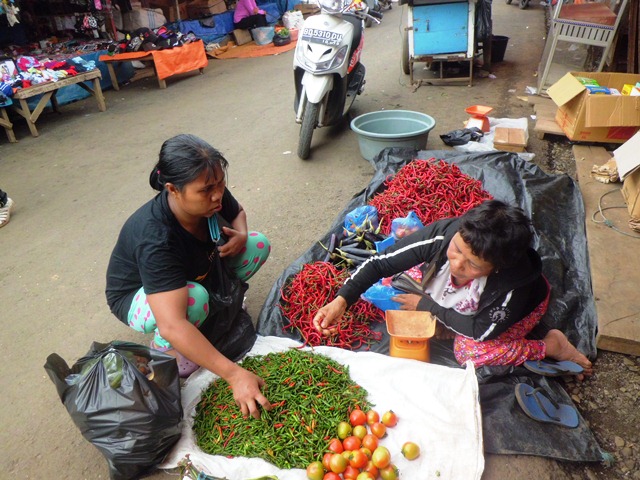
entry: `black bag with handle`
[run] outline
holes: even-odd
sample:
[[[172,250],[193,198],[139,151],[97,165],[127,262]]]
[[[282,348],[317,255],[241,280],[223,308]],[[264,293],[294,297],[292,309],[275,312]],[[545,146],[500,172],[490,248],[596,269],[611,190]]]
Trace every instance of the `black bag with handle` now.
[[[94,342],[87,354],[70,367],[57,353],[49,355],[44,367],[57,389],[58,394],[67,411],[85,439],[92,443],[107,459],[111,480],[128,480],[137,478],[151,471],[161,462],[180,437],[183,411],[181,405],[178,367],[174,357],[148,347],[128,342],[114,341],[107,344]]]

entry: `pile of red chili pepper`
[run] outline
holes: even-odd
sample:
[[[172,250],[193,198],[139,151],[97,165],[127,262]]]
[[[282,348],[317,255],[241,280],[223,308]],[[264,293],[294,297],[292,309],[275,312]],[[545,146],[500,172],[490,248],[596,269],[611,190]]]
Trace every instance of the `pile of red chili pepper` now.
[[[395,175],[384,182],[385,189],[370,200],[368,204],[377,208],[381,232],[386,235],[390,234],[391,224],[394,219],[405,217],[410,211],[414,211],[424,225],[445,218],[460,216],[472,208],[493,197],[482,188],[481,182],[461,172],[458,166],[433,158],[427,160],[415,160],[402,167]]]
[[[198,446],[207,454],[261,458],[283,469],[304,468],[326,449],[327,441],[334,436],[338,423],[348,417],[351,411],[357,408],[364,410],[371,408],[367,391],[352,380],[349,374],[349,368],[326,356],[296,349],[260,356],[248,356],[241,362],[242,367],[260,376],[266,382],[265,395],[272,403],[270,411],[262,410],[260,419],[244,418],[234,401],[233,392],[226,381],[220,378],[203,391],[195,412],[193,428]]]
[[[341,269],[329,262],[319,262],[304,264],[299,272],[288,279],[281,291],[280,307],[284,316],[288,322],[284,324],[283,330],[297,331],[301,334],[304,344],[314,346],[323,345],[334,346],[346,349],[355,350],[380,340],[382,336],[381,332],[373,331],[370,327],[371,322],[383,322],[382,311],[370,303],[360,300],[353,304],[345,313],[336,328],[335,334],[328,336],[323,336],[313,327],[312,320],[319,309],[334,299],[338,290],[349,276],[347,269]]]

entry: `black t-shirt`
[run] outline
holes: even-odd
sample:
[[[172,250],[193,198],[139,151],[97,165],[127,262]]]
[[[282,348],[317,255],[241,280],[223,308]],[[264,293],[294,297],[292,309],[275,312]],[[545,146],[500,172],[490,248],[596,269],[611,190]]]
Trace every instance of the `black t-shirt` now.
[[[112,312],[126,324],[129,309],[135,293],[143,286],[146,294],[151,294],[174,290],[184,287],[187,281],[194,281],[203,285],[207,290],[211,291],[211,267],[217,245],[210,239],[202,242],[183,228],[170,210],[167,191],[163,191],[136,211],[124,224],[112,253],[107,270],[106,287],[107,302]],[[220,216],[230,224],[240,212],[239,204],[229,191],[225,188]]]

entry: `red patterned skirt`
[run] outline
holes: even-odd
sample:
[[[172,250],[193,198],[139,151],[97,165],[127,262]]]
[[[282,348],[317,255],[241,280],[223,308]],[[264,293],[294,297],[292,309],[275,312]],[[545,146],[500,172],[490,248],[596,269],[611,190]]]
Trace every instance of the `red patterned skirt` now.
[[[502,365],[510,365],[517,366],[528,360],[539,360],[544,358],[546,354],[546,345],[540,340],[529,340],[525,338],[540,321],[547,310],[550,294],[550,289],[547,281],[547,294],[545,299],[527,316],[494,339],[485,341],[479,341],[459,335],[454,338],[454,353],[457,360],[461,365],[470,359],[476,368],[485,365],[493,366]]]

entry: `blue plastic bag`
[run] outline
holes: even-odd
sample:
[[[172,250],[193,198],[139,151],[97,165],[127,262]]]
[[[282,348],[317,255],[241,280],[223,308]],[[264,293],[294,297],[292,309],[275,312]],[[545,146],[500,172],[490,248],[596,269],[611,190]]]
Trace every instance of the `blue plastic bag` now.
[[[383,285],[381,281],[378,282],[365,291],[361,296],[362,299],[374,305],[384,311],[391,310],[400,310],[401,304],[392,300],[395,295],[406,293],[390,286]]]
[[[367,205],[356,208],[345,216],[344,227],[349,233],[353,233],[357,230],[355,229],[364,227],[368,229],[370,227],[377,229],[379,225],[378,211],[375,207]]]
[[[414,211],[410,211],[406,217],[402,218],[397,218],[392,221],[391,230],[391,235],[397,240],[406,236],[424,227],[422,222]]]

